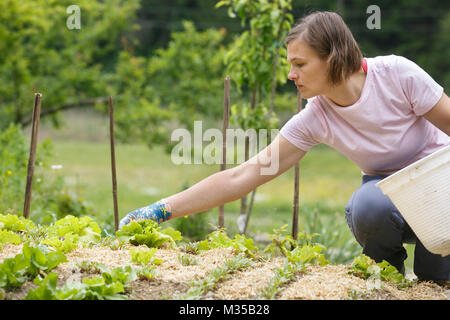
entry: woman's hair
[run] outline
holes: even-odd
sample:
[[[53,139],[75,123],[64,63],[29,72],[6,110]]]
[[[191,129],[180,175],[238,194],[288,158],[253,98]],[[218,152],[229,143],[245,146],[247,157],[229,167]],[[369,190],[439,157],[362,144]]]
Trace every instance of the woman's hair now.
[[[323,11],[321,12],[314,12],[300,19],[289,32],[284,42],[286,45],[294,39],[300,38],[308,44],[318,55],[321,60],[328,60],[329,64],[328,77],[329,82],[333,85],[337,85],[354,73],[360,70],[363,57],[361,51],[350,30],[341,17],[336,12]]]

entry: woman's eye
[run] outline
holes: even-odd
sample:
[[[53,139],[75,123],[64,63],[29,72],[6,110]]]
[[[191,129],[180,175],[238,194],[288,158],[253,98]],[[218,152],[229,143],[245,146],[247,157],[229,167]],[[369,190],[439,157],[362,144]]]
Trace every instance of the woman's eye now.
[[[299,67],[303,66],[303,64],[296,64],[297,67]]]

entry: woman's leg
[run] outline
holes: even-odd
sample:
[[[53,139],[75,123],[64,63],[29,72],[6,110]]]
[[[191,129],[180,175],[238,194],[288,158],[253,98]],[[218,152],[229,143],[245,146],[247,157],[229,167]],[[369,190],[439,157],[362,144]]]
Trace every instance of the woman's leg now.
[[[450,255],[445,257],[429,252],[415,235],[387,195],[384,195],[381,191],[375,184],[385,177],[378,176],[363,176],[362,185],[354,193],[351,197],[345,209],[347,222],[356,239],[363,248],[363,253],[375,260],[376,262],[387,261],[397,268],[400,272],[404,273],[404,261],[407,257],[406,251],[403,246],[403,243],[416,243],[414,258],[414,272],[419,279],[424,280],[450,280]]]
[[[422,280],[445,280],[450,281],[450,255],[443,257],[440,255],[432,253],[425,248],[421,242],[417,239],[415,248],[414,257],[414,272],[417,277]]]

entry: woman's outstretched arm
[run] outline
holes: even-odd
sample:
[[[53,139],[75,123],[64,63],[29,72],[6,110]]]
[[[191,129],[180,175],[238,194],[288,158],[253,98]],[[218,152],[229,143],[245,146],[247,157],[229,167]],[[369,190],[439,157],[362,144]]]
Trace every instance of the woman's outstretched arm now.
[[[238,200],[259,186],[271,180],[280,175],[300,161],[306,152],[298,148],[292,144],[279,133],[272,143],[253,157],[245,162],[235,167],[211,175],[185,190],[164,199],[168,202],[172,214],[171,218],[175,218],[208,210],[232,201]]]
[[[201,212],[217,207],[224,204],[241,198],[259,186],[271,180],[280,175],[300,161],[306,152],[298,148],[292,144],[282,136],[279,133],[272,143],[252,158],[237,166],[211,175],[185,190],[161,200],[148,206],[135,210],[127,214],[120,222],[120,228],[134,220],[145,219],[150,219],[158,222],[162,222],[171,219]]]

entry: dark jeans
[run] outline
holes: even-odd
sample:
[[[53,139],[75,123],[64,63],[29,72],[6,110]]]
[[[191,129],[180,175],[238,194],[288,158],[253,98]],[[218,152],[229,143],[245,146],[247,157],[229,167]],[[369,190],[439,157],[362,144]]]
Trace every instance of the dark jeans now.
[[[372,176],[364,175],[362,178],[362,184],[351,196],[345,209],[347,222],[353,234],[358,242],[363,248],[363,253],[378,262],[386,260],[404,274],[404,260],[408,257],[402,243],[415,243],[414,260],[414,273],[421,280],[446,280],[450,279],[450,255],[443,257],[440,255],[431,253],[427,250],[416,236],[392,202],[388,196],[384,195],[380,189],[374,185],[385,177],[381,176]]]

